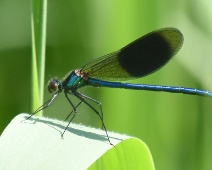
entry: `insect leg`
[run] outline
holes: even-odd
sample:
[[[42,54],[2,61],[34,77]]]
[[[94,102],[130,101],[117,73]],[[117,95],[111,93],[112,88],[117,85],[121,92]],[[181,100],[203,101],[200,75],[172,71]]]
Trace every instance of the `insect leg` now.
[[[82,101],[88,106],[98,115],[101,120],[103,128],[104,129],[109,143],[114,146],[111,142],[108,134],[107,131],[106,127],[104,123],[103,118],[99,112],[91,105],[85,100],[85,98],[90,99],[91,99],[91,98],[81,94],[82,93],[76,92],[73,93],[73,94]],[[95,102],[95,100],[94,99],[90,100]]]

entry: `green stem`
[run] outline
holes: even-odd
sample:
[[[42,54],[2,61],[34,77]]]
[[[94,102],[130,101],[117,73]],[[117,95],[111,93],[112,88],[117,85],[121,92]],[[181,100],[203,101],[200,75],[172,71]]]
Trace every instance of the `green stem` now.
[[[46,34],[46,28],[47,4],[47,0],[32,0],[32,10],[31,17],[32,37],[32,87],[32,101],[31,110],[33,111],[37,108],[43,103],[43,91],[44,83],[45,63],[45,54]]]

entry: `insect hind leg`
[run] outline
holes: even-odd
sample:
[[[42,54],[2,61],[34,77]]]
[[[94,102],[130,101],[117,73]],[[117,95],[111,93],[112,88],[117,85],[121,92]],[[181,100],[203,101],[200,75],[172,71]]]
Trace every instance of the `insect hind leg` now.
[[[102,123],[102,126],[106,134],[106,136],[108,140],[109,143],[114,146],[111,142],[108,134],[107,131],[106,127],[103,120],[103,114],[102,110],[101,103],[91,98],[78,92],[74,92],[73,94],[79,99],[93,110],[99,117]],[[90,104],[84,99],[86,99],[90,100],[98,104],[99,103],[101,108],[101,114]]]
[[[85,95],[78,92],[75,92],[82,97],[87,99],[97,104],[100,108],[100,112],[101,116],[100,114],[102,120],[102,124],[103,123],[103,119],[104,121],[103,116],[103,111],[101,102],[98,101],[90,97]],[[102,125],[102,130],[103,128],[103,124]],[[91,109],[92,109],[92,108],[91,107]]]

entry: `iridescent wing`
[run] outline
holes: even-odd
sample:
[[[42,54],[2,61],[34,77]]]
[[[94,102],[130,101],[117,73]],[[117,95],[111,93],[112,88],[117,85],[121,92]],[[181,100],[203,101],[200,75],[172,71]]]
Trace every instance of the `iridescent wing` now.
[[[182,46],[183,42],[183,35],[178,29],[174,28],[166,28],[157,30],[147,34],[131,43],[119,50],[109,54],[96,59],[90,62],[83,67],[82,66],[81,72],[86,74],[90,77],[98,79],[107,80],[127,80],[142,77],[154,72],[159,69],[167,63],[179,50]]]

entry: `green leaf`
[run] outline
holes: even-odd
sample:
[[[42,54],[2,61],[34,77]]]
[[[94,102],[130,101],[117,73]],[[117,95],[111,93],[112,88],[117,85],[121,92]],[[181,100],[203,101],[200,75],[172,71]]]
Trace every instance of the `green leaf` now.
[[[44,82],[45,62],[45,56],[46,36],[46,24],[47,4],[47,0],[32,0],[32,10],[31,17],[32,37],[32,87],[32,100],[31,109],[34,110],[40,106],[43,102],[43,92]]]
[[[155,170],[154,165],[152,157],[150,152],[148,148],[145,143],[144,144],[141,140],[134,138],[131,138],[124,140],[109,150],[96,161],[89,167],[89,170],[104,169],[114,169],[118,170],[119,169],[123,170],[126,169],[147,170]]]
[[[138,169],[153,170],[154,167],[151,155],[146,145],[140,140],[124,135],[107,131],[111,141],[115,146],[110,145],[105,134],[104,130],[97,129],[71,123],[62,139],[61,134],[67,125],[67,122],[41,117],[34,116],[28,120],[24,121],[29,115],[24,114],[20,114],[13,119],[3,132],[0,138],[0,169],[78,169],[96,169]]]

